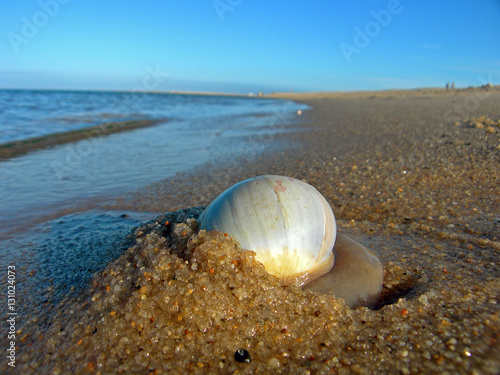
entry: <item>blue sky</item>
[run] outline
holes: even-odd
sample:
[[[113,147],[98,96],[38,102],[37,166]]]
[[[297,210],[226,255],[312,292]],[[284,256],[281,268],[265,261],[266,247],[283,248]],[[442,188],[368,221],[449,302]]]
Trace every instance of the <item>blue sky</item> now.
[[[336,91],[426,87],[442,87],[453,80],[458,87],[481,85],[488,81],[500,85],[500,0],[406,0],[364,1],[330,0],[299,1],[289,0],[162,0],[0,0],[0,88],[85,89],[112,90],[187,90],[233,92],[308,91]]]

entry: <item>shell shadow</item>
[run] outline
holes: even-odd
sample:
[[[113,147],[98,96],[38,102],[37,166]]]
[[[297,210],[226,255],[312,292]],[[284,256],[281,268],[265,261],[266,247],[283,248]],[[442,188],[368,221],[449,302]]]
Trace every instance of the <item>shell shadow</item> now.
[[[409,300],[419,296],[424,293],[426,288],[422,283],[418,283],[422,276],[408,276],[396,284],[392,285],[389,289],[384,283],[384,286],[380,298],[375,307],[374,310],[379,310],[385,306],[397,303],[402,297]]]

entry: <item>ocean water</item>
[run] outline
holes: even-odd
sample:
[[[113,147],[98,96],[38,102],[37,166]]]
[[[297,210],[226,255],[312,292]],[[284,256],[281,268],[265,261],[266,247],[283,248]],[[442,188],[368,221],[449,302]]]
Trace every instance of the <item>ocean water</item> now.
[[[59,132],[83,128],[108,122],[144,119],[159,119],[170,118],[176,120],[208,120],[220,117],[265,114],[286,115],[287,112],[306,107],[289,101],[259,99],[259,98],[187,95],[164,93],[112,92],[80,91],[16,90],[0,90],[0,144]]]
[[[282,132],[297,131],[297,110],[307,110],[307,106],[289,101],[258,98],[164,94],[143,94],[120,92],[91,92],[0,90],[0,144],[7,142],[92,126],[115,121],[150,119],[161,120],[154,126],[98,137],[92,137],[76,142],[34,151],[22,156],[0,161],[0,260],[2,264],[14,264],[20,271],[19,280],[24,280],[24,294],[31,297],[38,285],[51,289],[61,291],[88,279],[90,275],[118,255],[115,250],[132,227],[153,218],[157,214],[103,211],[92,209],[98,203],[115,198],[146,185],[208,162],[241,156],[254,156],[265,150],[287,146],[277,142],[275,135]],[[45,299],[40,293],[31,303]]]

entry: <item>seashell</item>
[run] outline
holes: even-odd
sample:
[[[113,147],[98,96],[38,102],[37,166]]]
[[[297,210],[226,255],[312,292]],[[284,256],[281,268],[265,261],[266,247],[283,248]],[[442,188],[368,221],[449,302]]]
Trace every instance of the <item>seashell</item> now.
[[[262,263],[269,273],[278,277],[283,284],[303,286],[307,289],[332,294],[345,300],[347,305],[352,307],[365,306],[374,307],[382,289],[383,273],[382,265],[376,255],[357,242],[343,235],[337,235],[335,219],[332,209],[324,197],[311,185],[290,177],[267,175],[253,178],[239,182],[222,193],[207,206],[198,219],[200,229],[221,231],[227,233],[236,239],[242,248],[254,251],[258,261]]]
[[[300,285],[329,271],[333,267],[334,256],[331,250],[335,242],[336,226],[334,215],[326,199],[312,186],[292,178],[277,176],[259,176],[236,184],[221,194],[204,210],[199,219],[200,229],[223,231],[236,238],[242,248],[255,251],[257,260],[263,264],[268,272],[280,278],[283,283]]]

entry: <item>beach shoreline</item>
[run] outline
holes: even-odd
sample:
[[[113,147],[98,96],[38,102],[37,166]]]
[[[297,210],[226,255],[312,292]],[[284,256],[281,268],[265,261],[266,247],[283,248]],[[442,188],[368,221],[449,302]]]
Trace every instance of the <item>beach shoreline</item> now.
[[[488,197],[494,199],[497,191],[498,168],[495,164],[500,150],[500,112],[495,104],[500,100],[500,91],[484,91],[480,97],[482,108],[466,112],[467,101],[476,98],[477,91],[464,91],[458,94],[431,96],[408,96],[402,91],[402,97],[377,97],[367,94],[362,98],[338,97],[339,93],[331,93],[332,97],[313,94],[290,94],[296,101],[309,105],[312,109],[297,117],[303,132],[276,135],[276,140],[293,141],[294,146],[276,153],[266,153],[250,161],[240,158],[224,164],[211,163],[157,182],[121,199],[111,207],[146,210],[155,207],[164,212],[193,206],[206,205],[220,192],[240,180],[261,174],[283,174],[305,180],[315,186],[325,195],[342,219],[368,220],[377,222],[396,221],[407,225],[411,220],[402,210],[414,211],[407,203],[373,208],[373,199],[362,192],[377,191],[376,203],[383,203],[383,197],[390,201],[400,197],[401,192],[417,193],[438,200],[437,195],[446,191],[456,194],[460,187],[464,190],[475,188],[474,183],[463,186],[467,180],[464,175],[478,175],[468,179],[486,182],[480,191],[483,196],[476,201],[489,212],[491,221],[495,215],[486,203]],[[441,216],[429,207],[419,213],[419,222],[432,219],[434,223],[450,224],[448,216],[435,221]],[[471,125],[482,116],[495,119],[491,134],[485,126]],[[453,185],[448,180],[444,186],[449,190],[440,189],[443,178],[454,173],[457,184]],[[426,185],[418,180],[420,176],[434,184],[422,192],[417,192]],[[340,201],[347,196],[358,198],[359,204]],[[416,198],[411,203],[417,210],[421,205]],[[456,211],[455,217],[461,217],[463,212]],[[353,213],[347,213],[347,208],[353,208]],[[387,215],[393,209],[397,215]],[[473,222],[480,219],[475,214]],[[350,180],[359,181],[351,185]],[[440,205],[439,211],[446,209]],[[500,237],[495,235],[496,242]]]
[[[339,99],[394,98],[407,98],[427,96],[455,95],[500,92],[500,85],[487,84],[480,86],[473,86],[461,88],[450,89],[434,87],[409,89],[393,89],[377,90],[373,91],[369,90],[355,91],[328,91],[306,92],[276,92],[264,95],[264,97],[274,98],[302,100],[319,99]]]
[[[145,187],[103,207],[113,209],[164,212],[206,205],[218,194],[236,182],[255,175],[268,174],[286,175],[304,180],[316,187],[328,200],[336,216],[340,232],[348,234],[376,252],[383,262],[385,273],[383,302],[378,310],[348,309],[342,301],[282,285],[256,265],[249,254],[234,252],[234,245],[228,237],[197,233],[189,215],[181,216],[179,227],[171,217],[162,217],[135,232],[137,245],[95,277],[92,286],[76,301],[56,306],[51,329],[26,327],[22,361],[26,374],[41,370],[54,371],[100,369],[107,374],[119,364],[121,371],[161,371],[217,372],[318,373],[332,371],[340,373],[461,373],[496,374],[500,369],[500,311],[498,304],[500,293],[498,258],[500,247],[499,199],[500,195],[500,127],[475,126],[489,118],[496,125],[500,119],[500,93],[493,91],[466,91],[451,95],[431,94],[351,97],[298,94],[293,98],[314,108],[302,114],[301,132],[274,135],[270,141],[293,141],[290,148],[249,159],[239,159],[220,165],[206,165]],[[233,354],[237,348],[245,348],[253,355],[250,363],[235,363]],[[190,239],[194,255],[178,259],[173,249],[184,249]],[[114,289],[125,279],[135,287]],[[211,270],[205,262],[226,259]],[[76,329],[66,328],[68,322],[81,325]],[[166,259],[179,268],[167,268]],[[53,362],[47,353],[57,353]]]
[[[230,97],[254,99],[275,99],[292,100],[306,104],[310,101],[334,99],[376,99],[413,98],[434,96],[453,95],[459,97],[463,95],[475,96],[479,98],[493,93],[500,92],[500,85],[483,85],[485,86],[452,89],[434,88],[402,89],[392,90],[337,92],[276,92],[262,95],[236,94],[209,92],[159,92],[151,91],[150,94],[168,94],[172,95]],[[112,134],[156,125],[169,120],[167,118],[150,120],[146,119],[108,122],[89,127],[44,135],[0,144],[0,160],[23,155],[31,151],[74,142],[88,138],[100,137]],[[464,113],[463,109],[457,113]]]

